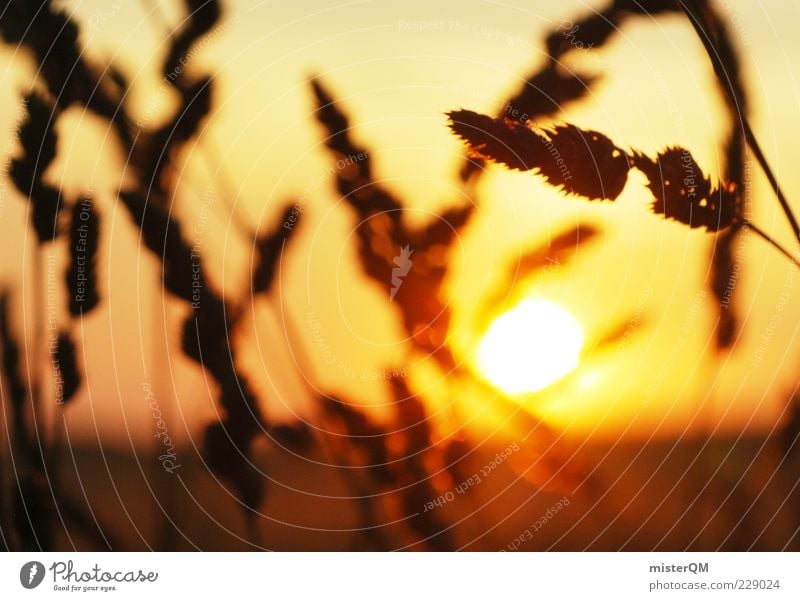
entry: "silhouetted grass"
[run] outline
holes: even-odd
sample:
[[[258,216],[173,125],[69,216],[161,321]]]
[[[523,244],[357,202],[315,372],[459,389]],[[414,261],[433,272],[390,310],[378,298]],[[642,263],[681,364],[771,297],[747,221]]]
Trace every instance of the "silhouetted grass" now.
[[[220,23],[224,8],[215,0],[184,0],[185,18],[173,32],[159,71],[176,95],[175,108],[159,127],[135,124],[128,111],[129,77],[114,65],[102,70],[84,56],[78,25],[49,1],[10,0],[0,18],[0,36],[31,53],[39,70],[33,90],[25,96],[27,116],[19,133],[21,151],[11,164],[10,178],[30,204],[31,225],[37,239],[35,286],[42,287],[40,245],[56,240],[63,231],[60,210],[70,204],[68,267],[63,282],[68,299],[67,315],[61,316],[53,361],[61,403],[52,440],[41,441],[31,423],[38,419],[44,373],[30,373],[31,390],[22,378],[19,346],[11,327],[9,292],[0,295],[0,334],[4,386],[10,405],[14,452],[23,461],[13,493],[13,531],[2,533],[8,547],[53,550],[62,518],[74,522],[95,541],[113,547],[107,529],[58,490],[59,427],[85,378],[78,359],[81,342],[74,322],[96,309],[101,301],[99,278],[101,222],[96,202],[113,201],[124,205],[148,252],[159,262],[160,284],[186,312],[178,329],[181,352],[212,378],[219,416],[203,428],[203,460],[237,498],[252,546],[261,546],[257,519],[266,500],[269,467],[258,463],[254,448],[264,439],[334,465],[354,504],[361,532],[356,547],[386,550],[400,546],[390,529],[379,525],[385,512],[402,532],[403,547],[449,551],[461,545],[461,532],[448,507],[423,510],[448,485],[468,479],[471,459],[479,445],[464,432],[456,400],[467,389],[490,400],[524,431],[519,460],[538,470],[527,478],[544,484],[593,483],[585,468],[559,446],[556,434],[478,378],[456,357],[450,343],[451,311],[442,289],[451,269],[450,253],[477,213],[477,202],[458,193],[427,225],[410,226],[403,212],[414,203],[379,181],[371,150],[353,138],[349,113],[318,76],[309,81],[318,123],[336,173],[335,188],[355,222],[359,265],[369,281],[385,295],[387,306],[396,310],[409,339],[409,354],[431,360],[454,399],[445,417],[431,414],[429,402],[405,377],[387,379],[394,412],[381,421],[354,402],[356,393],[320,395],[312,381],[306,391],[315,400],[314,423],[271,424],[242,364],[243,349],[235,336],[252,304],[281,302],[276,278],[282,261],[297,250],[300,210],[290,202],[264,234],[231,208],[238,234],[252,244],[254,268],[242,284],[250,284],[251,299],[228,298],[210,282],[206,260],[190,245],[172,204],[177,198],[176,159],[198,139],[215,106],[215,82],[191,56],[193,48]],[[722,303],[737,266],[732,244],[748,228],[796,260],[745,217],[742,208],[745,145],[752,146],[793,226],[794,217],[746,122],[746,96],[733,40],[711,3],[617,0],[549,33],[542,42],[549,57],[491,117],[463,109],[449,113],[452,130],[467,142],[471,154],[461,170],[462,192],[473,191],[485,160],[534,173],[569,196],[612,201],[620,197],[632,168],[646,175],[652,212],[687,226],[719,233],[713,256],[712,292]],[[672,14],[685,10],[704,40],[727,103],[730,128],[722,180],[712,183],[686,148],[669,147],[655,156],[623,149],[602,132],[585,130],[569,123],[532,126],[587,98],[602,77],[566,70],[564,60],[577,49],[606,47],[631,18]],[[69,198],[43,177],[57,154],[57,123],[70,106],[91,111],[112,124],[127,158],[125,187],[115,199]],[[548,243],[532,245],[509,270],[502,290],[483,304],[489,313],[499,310],[514,292],[515,283],[574,256],[578,248],[597,234],[596,227],[580,225],[556,234]],[[717,347],[731,348],[737,333],[734,313],[720,310]],[[783,440],[786,455],[796,454],[797,410],[786,422]],[[732,497],[731,512],[747,513],[741,497]],[[34,310],[39,335],[44,314],[39,304]],[[43,336],[33,335],[32,347],[43,353]],[[619,328],[597,344],[615,340],[627,329]],[[399,286],[394,270],[407,267]],[[291,348],[302,348],[305,340],[297,339]]]

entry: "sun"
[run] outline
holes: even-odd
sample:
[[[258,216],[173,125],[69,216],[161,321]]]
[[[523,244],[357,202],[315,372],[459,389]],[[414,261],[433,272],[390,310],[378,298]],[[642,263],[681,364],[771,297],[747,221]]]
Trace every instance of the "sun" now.
[[[519,394],[541,390],[567,375],[578,366],[585,335],[580,324],[566,309],[551,301],[537,298],[526,300],[497,318],[489,327],[478,348],[477,361],[479,369],[491,383],[510,394]]]

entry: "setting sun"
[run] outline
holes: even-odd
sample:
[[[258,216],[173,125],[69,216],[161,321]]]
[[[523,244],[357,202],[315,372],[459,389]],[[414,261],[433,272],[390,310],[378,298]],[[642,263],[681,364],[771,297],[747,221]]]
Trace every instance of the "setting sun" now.
[[[552,384],[574,370],[578,365],[584,337],[581,326],[571,314],[558,304],[542,299],[529,299],[497,318],[490,326],[478,349],[477,365],[491,383],[505,391],[512,394],[538,391]]]

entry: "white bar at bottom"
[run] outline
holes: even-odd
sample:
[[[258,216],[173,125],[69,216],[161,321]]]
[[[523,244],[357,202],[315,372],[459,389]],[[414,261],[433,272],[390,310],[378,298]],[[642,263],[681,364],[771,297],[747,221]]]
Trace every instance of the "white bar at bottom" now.
[[[800,599],[798,554],[780,553],[450,553],[30,553],[7,553],[0,555],[0,599],[166,599],[173,595],[199,594],[201,599],[232,599],[246,598],[369,601],[407,601],[411,599],[457,599],[462,600],[575,598],[616,599]]]

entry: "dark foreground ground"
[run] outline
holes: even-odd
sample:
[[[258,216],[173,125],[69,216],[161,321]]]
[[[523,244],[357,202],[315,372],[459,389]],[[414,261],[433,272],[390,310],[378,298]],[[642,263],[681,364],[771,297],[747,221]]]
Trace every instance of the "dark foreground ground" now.
[[[800,550],[800,494],[797,490],[800,468],[781,463],[776,443],[748,438],[741,441],[694,441],[584,445],[577,454],[592,476],[581,484],[542,488],[518,477],[519,466],[505,461],[462,494],[453,492],[437,512],[451,523],[455,546],[469,550]],[[70,522],[59,528],[59,549],[105,549],[107,544],[117,550],[254,550],[238,503],[205,469],[191,448],[178,453],[181,466],[174,474],[165,473],[156,458],[76,448],[64,464],[65,495],[95,518],[102,532],[92,534]],[[364,550],[373,548],[370,537],[359,530],[359,514],[339,471],[281,452],[264,452],[263,466],[273,480],[260,516],[254,518],[258,546],[278,550]],[[393,548],[425,548],[400,524],[381,527],[381,538]],[[377,523],[387,523],[398,513],[397,495],[382,495],[370,503]],[[470,461],[477,474],[494,456],[494,450]]]

